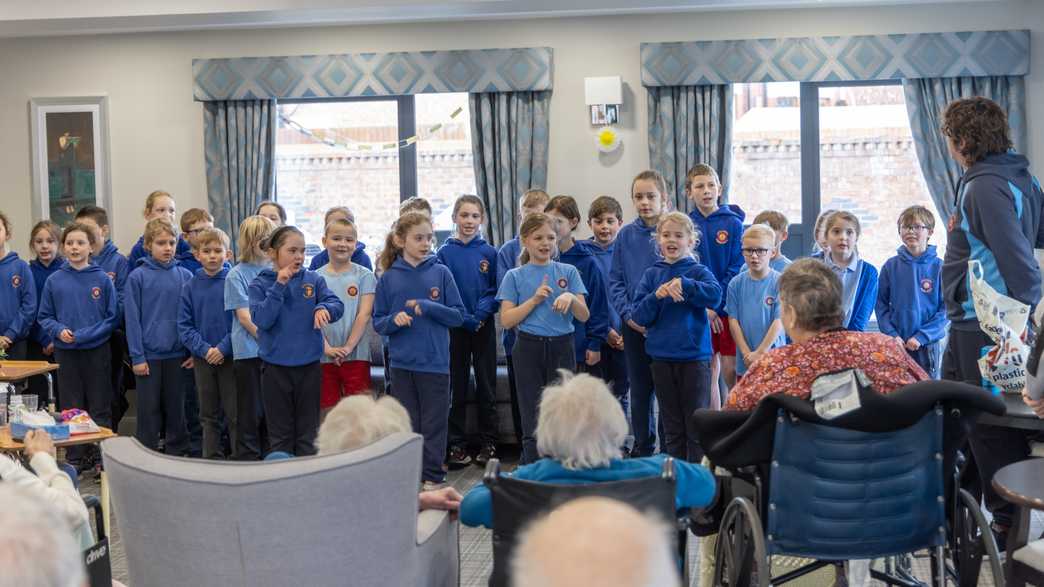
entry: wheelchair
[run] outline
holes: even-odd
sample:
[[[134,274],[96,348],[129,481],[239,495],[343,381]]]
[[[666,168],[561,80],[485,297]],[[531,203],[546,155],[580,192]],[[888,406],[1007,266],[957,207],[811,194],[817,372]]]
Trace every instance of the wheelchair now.
[[[821,417],[812,401],[779,394],[763,398],[752,413],[698,411],[692,416],[702,444],[711,462],[731,474],[719,476],[719,497],[713,509],[693,518],[693,532],[707,536],[716,530],[714,586],[763,587],[786,584],[820,568],[851,560],[884,559],[884,568],[872,568],[869,576],[886,584],[908,587],[925,585],[914,577],[910,557],[926,550],[930,553],[933,586],[976,586],[985,556],[996,586],[1005,584],[997,546],[977,500],[960,486],[962,462],[959,451],[980,413],[1004,414],[1004,402],[976,387],[954,382],[927,381],[911,385],[886,396],[860,385],[858,407],[831,419]],[[812,560],[800,567],[773,577],[769,557],[782,554]]]

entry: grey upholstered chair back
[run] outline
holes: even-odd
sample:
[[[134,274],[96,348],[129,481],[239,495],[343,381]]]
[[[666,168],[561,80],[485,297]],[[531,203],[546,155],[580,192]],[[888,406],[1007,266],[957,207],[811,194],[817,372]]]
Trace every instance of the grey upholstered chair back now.
[[[130,585],[242,586],[433,585],[456,584],[456,527],[442,516],[429,529],[418,532],[417,494],[420,475],[422,438],[414,434],[395,434],[355,451],[327,456],[252,463],[202,461],[172,457],[150,451],[131,438],[115,438],[102,444],[105,467],[110,479],[113,507],[127,558]],[[444,569],[424,568],[446,565]]]

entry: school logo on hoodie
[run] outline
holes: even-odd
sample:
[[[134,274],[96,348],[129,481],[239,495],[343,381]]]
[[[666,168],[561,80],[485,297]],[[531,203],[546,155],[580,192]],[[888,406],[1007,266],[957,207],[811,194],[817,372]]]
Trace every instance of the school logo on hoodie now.
[[[920,287],[923,293],[931,293],[933,289],[933,284],[931,278],[922,278],[920,282]]]
[[[729,234],[727,230],[721,229],[716,234],[716,241],[719,245],[723,245],[727,243],[729,238]]]
[[[352,285],[347,288],[346,292],[349,297],[356,297],[358,293],[358,288],[354,285]]]
[[[488,273],[489,269],[489,264],[488,260],[484,259],[482,259],[479,264],[479,269],[482,274]]]
[[[564,277],[562,277],[557,280],[557,285],[562,289],[566,289],[568,284],[568,280]]]
[[[11,280],[11,284],[13,288],[19,288],[22,282],[21,276],[19,275],[12,275]]]
[[[313,297],[315,292],[314,291],[314,286],[310,284],[306,284],[302,286],[304,298],[309,299]]]
[[[100,299],[101,295],[101,288],[96,286],[91,289],[91,295],[92,299],[96,300]]]
[[[438,287],[431,287],[429,293],[429,298],[434,301],[438,300],[440,295],[440,291]]]

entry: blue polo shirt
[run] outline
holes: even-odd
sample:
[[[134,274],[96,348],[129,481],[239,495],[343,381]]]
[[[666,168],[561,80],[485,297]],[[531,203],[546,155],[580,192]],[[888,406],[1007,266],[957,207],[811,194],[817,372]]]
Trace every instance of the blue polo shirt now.
[[[758,347],[774,321],[780,318],[779,285],[780,273],[770,269],[768,275],[760,280],[754,279],[748,271],[742,272],[731,281],[728,288],[728,297],[725,308],[728,316],[738,321],[747,345],[753,350]],[[741,374],[745,373],[747,367],[744,363],[742,353],[736,352],[736,373]],[[782,332],[770,348],[775,348],[785,343]]]
[[[518,329],[531,335],[548,337],[573,334],[573,312],[563,314],[555,312],[552,308],[553,301],[563,293],[568,291],[576,295],[584,295],[588,293],[577,270],[574,266],[554,261],[544,265],[529,263],[510,270],[504,277],[497,294],[497,301],[510,301],[517,306],[529,299],[543,282],[545,275],[552,290],[552,294],[539,305],[518,325]]]

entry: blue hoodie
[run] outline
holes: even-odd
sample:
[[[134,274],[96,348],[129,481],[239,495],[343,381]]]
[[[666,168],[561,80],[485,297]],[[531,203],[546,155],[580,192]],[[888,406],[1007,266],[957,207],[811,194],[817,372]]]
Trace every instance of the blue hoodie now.
[[[323,351],[323,335],[320,329],[315,328],[314,315],[318,309],[325,308],[330,315],[330,323],[340,320],[344,312],[344,305],[334,292],[330,290],[322,276],[310,270],[298,270],[285,285],[277,281],[277,271],[270,268],[262,271],[251,284],[249,290],[251,319],[258,328],[259,358],[268,363],[284,366],[301,366],[320,361]]]
[[[742,241],[744,212],[737,204],[722,205],[708,216],[704,216],[697,208],[688,214],[699,232],[699,243],[698,247],[699,261],[709,269],[718,280],[723,292],[727,292],[730,280],[741,271],[745,263],[742,254]],[[719,315],[724,316],[725,296],[723,295],[719,305],[714,309]]]
[[[851,294],[852,306],[846,313],[847,321],[844,327],[849,330],[862,332],[866,330],[871,315],[875,308],[878,297],[878,271],[873,265],[860,258],[854,268],[858,275],[854,293],[844,288],[845,280],[839,275],[842,280],[842,306],[845,306],[845,301]],[[810,256],[820,260],[837,273],[836,267],[832,262],[827,260],[825,251],[820,251]]]
[[[721,287],[710,270],[690,257],[685,257],[672,264],[662,260],[647,269],[637,290],[638,303],[633,314],[634,322],[646,327],[646,351],[654,360],[679,362],[709,360],[712,355],[712,350],[706,310],[717,306],[722,296]],[[676,277],[681,277],[684,298],[684,302],[675,302],[670,296],[658,300],[655,294],[656,288]]]
[[[472,332],[477,332],[480,323],[488,320],[497,311],[498,305],[496,300],[497,286],[497,250],[478,235],[466,243],[456,238],[449,238],[439,249],[437,253],[438,261],[449,268],[460,293],[465,310],[463,328]]]
[[[609,321],[609,312],[607,279],[596,256],[601,249],[599,246],[588,241],[574,241],[574,246],[560,254],[558,261],[575,266],[588,292],[585,301],[591,314],[586,322],[573,320],[576,357],[579,365],[586,361],[586,350],[600,352],[608,337]]]
[[[605,279],[607,298],[607,302],[610,300],[609,284],[609,276],[611,271],[612,259],[615,247],[615,241],[607,247],[603,248],[592,238],[587,241],[592,245],[589,249],[601,268]],[[615,307],[612,303],[607,303],[609,312],[609,327],[622,335],[622,322],[620,316]]]
[[[191,250],[184,252],[176,252],[175,258],[179,265],[187,270],[194,275],[198,270],[202,269],[202,265]]]
[[[10,252],[0,260],[0,298],[0,335],[8,337],[13,344],[27,337],[36,318],[38,297],[33,276],[29,264],[19,258],[18,253]]]
[[[517,236],[502,245],[497,254],[496,273],[496,287],[498,291],[503,280],[508,271],[517,267],[518,261],[521,254],[521,245],[520,238]],[[506,356],[511,356],[516,336],[515,329],[503,329],[502,340]]]
[[[131,252],[127,259],[128,263],[129,271],[133,271],[140,266],[139,260],[143,258],[150,257],[150,254],[145,250],[142,235],[132,248]],[[187,241],[180,234],[176,243],[175,259],[181,259],[185,254],[191,255],[191,247]]]
[[[351,258],[351,262],[363,266],[372,271],[373,269],[370,257],[365,252],[366,245],[361,242],[357,242],[356,248]],[[324,249],[312,259],[308,269],[314,271],[329,263],[329,255],[328,250]]]
[[[104,248],[96,256],[92,256],[91,261],[100,266],[107,274],[113,282],[117,292],[118,300],[118,315],[121,323],[123,319],[123,304],[125,287],[130,267],[128,259],[120,253],[115,245],[111,241],[106,241]]]
[[[898,336],[905,341],[915,336],[922,346],[938,341],[944,337],[948,322],[942,297],[941,270],[941,260],[937,257],[935,245],[929,245],[924,253],[917,257],[913,256],[905,246],[897,248],[897,255],[885,262],[880,273],[876,313],[880,332],[893,337]]]
[[[646,270],[653,266],[660,259],[654,239],[655,226],[647,226],[641,218],[638,218],[620,229],[614,246],[611,269],[609,276],[610,298],[611,303],[624,324],[631,318],[639,299],[637,292]]]
[[[127,280],[124,298],[124,314],[127,343],[132,365],[142,364],[149,360],[159,360],[185,357],[186,351],[179,338],[177,326],[178,311],[182,285],[192,279],[192,274],[173,261],[163,265],[152,256],[139,258],[136,268],[130,274]]]
[[[48,278],[63,267],[66,263],[64,258],[56,257],[49,266],[45,266],[37,259],[30,261],[29,265],[32,273],[37,294],[37,306],[38,310],[37,319],[33,324],[30,330],[30,339],[36,342],[42,347],[46,347],[52,343],[51,338],[39,323],[39,310],[44,286]]]
[[[234,311],[224,309],[224,285],[229,269],[224,267],[213,276],[208,275],[205,269],[198,270],[192,279],[182,286],[179,305],[178,328],[180,340],[193,356],[204,358],[211,347],[216,347],[227,359],[232,357],[231,331]]]
[[[1039,266],[1034,256],[1034,248],[1044,248],[1044,224],[1040,221],[1044,199],[1039,181],[1030,174],[1028,159],[1013,152],[989,155],[968,168],[957,187],[956,210],[951,221],[942,273],[943,294],[952,328],[960,330],[978,330],[979,326],[969,289],[968,262],[972,258],[981,262],[985,280],[999,293],[1033,306],[1041,298],[1041,278]]]
[[[378,333],[388,337],[390,367],[422,372],[449,374],[449,329],[462,326],[465,309],[451,271],[432,254],[415,267],[399,256],[378,281],[375,298],[373,324]],[[394,324],[394,316],[405,310],[413,319],[411,326],[401,327]],[[407,300],[416,300],[421,311],[421,315],[406,307]]]
[[[113,331],[119,322],[119,316],[117,312],[118,296],[112,281],[101,267],[91,263],[81,270],[77,270],[66,264],[44,284],[39,317],[41,327],[53,341],[55,348],[85,350],[92,349],[107,343]],[[73,343],[65,343],[58,336],[65,329],[72,331],[75,339]]]

